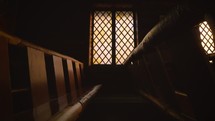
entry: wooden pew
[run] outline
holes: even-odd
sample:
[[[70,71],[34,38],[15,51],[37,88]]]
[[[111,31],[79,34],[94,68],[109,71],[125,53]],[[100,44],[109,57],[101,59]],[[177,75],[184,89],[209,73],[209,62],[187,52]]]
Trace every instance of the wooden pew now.
[[[94,96],[101,86],[102,85],[96,85],[87,90],[83,89],[82,82],[84,78],[84,67],[83,63],[75,59],[47,49],[40,47],[16,37],[12,36],[0,31],[0,45],[1,49],[0,54],[1,60],[0,75],[0,89],[1,93],[0,98],[0,103],[1,107],[0,111],[1,119],[4,121],[37,121],[60,120],[60,121],[67,120],[75,120],[84,109],[84,107],[90,99]]]
[[[139,80],[137,86],[141,94],[156,104],[166,112],[179,120],[192,120],[190,121],[199,120],[199,121],[206,120],[214,120],[215,118],[214,114],[215,110],[215,95],[214,84],[215,80],[214,75],[215,74],[209,62],[209,57],[206,55],[199,39],[198,27],[199,23],[205,20],[204,15],[206,14],[205,11],[198,10],[189,6],[179,6],[169,14],[149,31],[142,41],[129,56],[124,64],[128,66],[128,68],[133,70],[132,73],[135,79]]]

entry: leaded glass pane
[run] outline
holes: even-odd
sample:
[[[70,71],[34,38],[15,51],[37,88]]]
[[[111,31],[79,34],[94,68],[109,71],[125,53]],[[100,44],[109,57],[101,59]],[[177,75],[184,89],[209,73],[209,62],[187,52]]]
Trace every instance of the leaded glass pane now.
[[[112,62],[112,50],[111,52],[112,44],[112,13],[109,11],[98,11],[94,12],[94,20],[93,37],[93,64],[111,64]]]
[[[115,34],[116,44],[115,42],[116,48],[115,52],[116,54],[116,60],[115,58],[116,64],[122,64],[134,48],[134,29],[133,12],[127,11],[117,11],[115,15],[115,22],[116,26],[115,28],[116,36]]]
[[[207,22],[205,21],[199,24],[200,37],[201,41],[202,39],[201,44],[207,54],[211,54],[215,52],[214,47],[213,36],[212,31],[209,26]]]

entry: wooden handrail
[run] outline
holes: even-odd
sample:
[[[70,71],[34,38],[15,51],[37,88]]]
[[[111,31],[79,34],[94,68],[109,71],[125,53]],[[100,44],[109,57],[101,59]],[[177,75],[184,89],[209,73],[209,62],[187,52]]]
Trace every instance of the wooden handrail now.
[[[22,46],[29,47],[42,51],[47,54],[53,55],[66,59],[73,60],[71,61],[77,62],[81,64],[84,64],[78,60],[77,60],[73,58],[59,53],[45,48],[38,46],[29,42],[14,36],[12,36],[2,31],[0,31],[0,38],[2,38],[8,42],[9,43],[13,45],[17,45]]]
[[[70,106],[69,106],[63,110],[64,111],[58,113],[52,117],[51,118],[49,121],[76,121],[79,117],[80,115],[83,111],[85,107],[90,100],[91,99],[96,95],[102,86],[103,85],[99,84],[97,85],[96,85],[91,89],[82,97],[81,97],[79,101],[74,104]]]

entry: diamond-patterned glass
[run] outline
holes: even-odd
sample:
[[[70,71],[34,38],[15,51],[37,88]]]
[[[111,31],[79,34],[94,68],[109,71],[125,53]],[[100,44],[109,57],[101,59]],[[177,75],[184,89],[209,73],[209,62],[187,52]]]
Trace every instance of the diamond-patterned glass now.
[[[207,54],[211,54],[215,53],[213,38],[212,30],[210,28],[207,22],[205,21],[199,24],[200,37],[201,41],[202,39],[201,44]]]
[[[115,49],[116,56],[116,60],[115,58],[116,64],[122,64],[134,48],[134,25],[133,16],[133,12],[127,11],[117,11],[115,15],[115,26],[116,24],[115,30],[116,34],[115,36],[116,44],[115,42],[116,50]]]
[[[112,62],[112,13],[109,11],[97,11],[95,12],[94,13],[94,19],[93,36],[93,64],[111,64]]]

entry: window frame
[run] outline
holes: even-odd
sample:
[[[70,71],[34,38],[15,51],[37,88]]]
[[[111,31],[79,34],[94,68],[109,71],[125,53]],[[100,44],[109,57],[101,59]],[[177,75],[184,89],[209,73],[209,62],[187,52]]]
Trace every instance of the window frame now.
[[[117,11],[128,11],[133,13],[133,17],[134,31],[134,48],[138,45],[139,41],[138,43],[137,25],[138,25],[137,13],[136,11],[132,9],[122,8],[96,8],[91,11],[90,12],[90,28],[89,26],[90,31],[89,34],[90,32],[89,43],[89,66],[94,65],[123,65],[121,64],[117,64],[116,61],[116,46],[115,29],[116,25],[115,20],[115,16]],[[111,49],[112,53],[111,59],[112,57],[112,63],[110,64],[93,64],[93,40],[94,42],[93,37],[94,32],[93,34],[94,22],[94,12],[96,11],[110,11],[112,15],[112,51]]]

